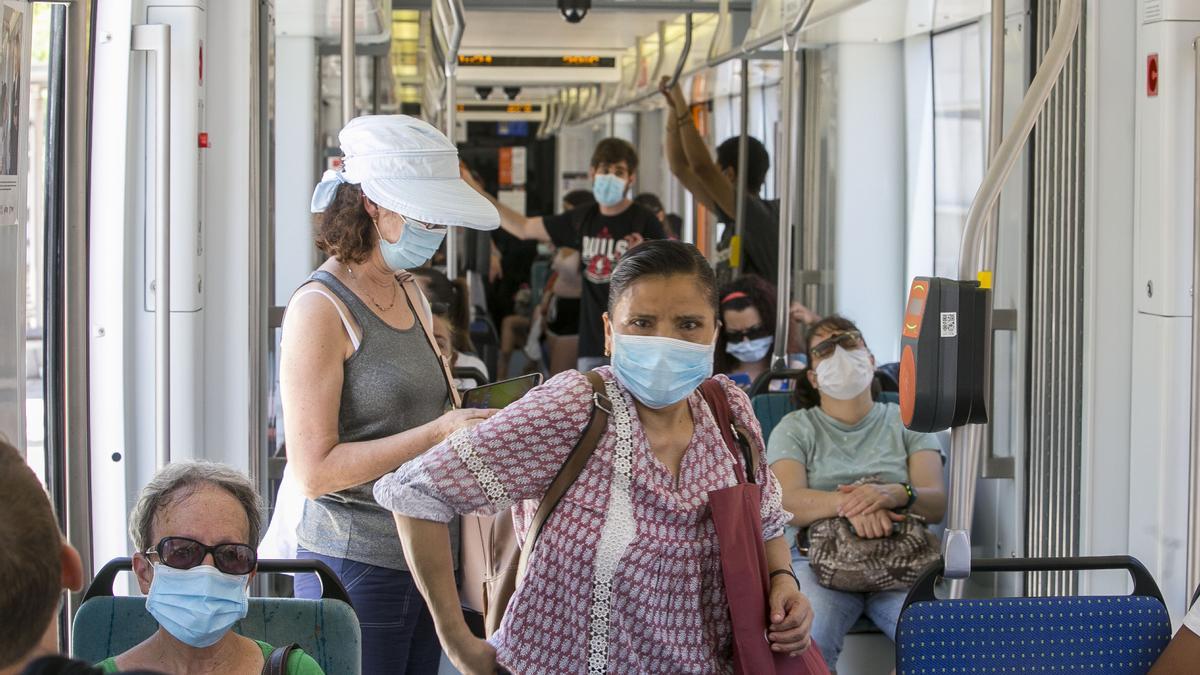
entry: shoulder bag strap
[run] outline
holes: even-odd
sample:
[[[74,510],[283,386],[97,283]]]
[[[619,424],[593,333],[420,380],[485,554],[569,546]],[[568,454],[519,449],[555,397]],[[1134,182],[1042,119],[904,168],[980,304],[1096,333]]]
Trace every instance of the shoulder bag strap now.
[[[299,649],[299,644],[293,643],[288,645],[279,647],[272,651],[264,664],[263,675],[286,675],[287,671],[287,663],[290,656],[293,651]]]
[[[734,458],[734,467],[739,483],[754,482],[756,464],[753,452],[748,441],[749,436],[736,425],[726,392],[718,380],[710,378],[700,385],[701,394],[713,415],[728,449]],[[743,461],[750,475],[742,468]]]
[[[437,357],[442,370],[446,385],[454,408],[460,408],[461,400],[454,382],[453,376],[446,358],[439,350],[429,319],[426,315],[426,306],[423,300],[424,296],[415,286],[412,276],[405,273],[403,277],[397,273],[397,280],[401,285],[411,308],[416,317],[416,321],[421,325],[429,344]],[[414,302],[414,292],[418,298]]]
[[[589,422],[584,432],[553,480],[542,499],[530,525],[520,557],[517,575],[518,580],[523,578],[526,565],[544,525],[563,497],[579,476],[594,452],[606,429],[609,416],[612,410],[612,404],[608,398],[603,378],[595,372],[584,373],[593,389],[591,415]]]

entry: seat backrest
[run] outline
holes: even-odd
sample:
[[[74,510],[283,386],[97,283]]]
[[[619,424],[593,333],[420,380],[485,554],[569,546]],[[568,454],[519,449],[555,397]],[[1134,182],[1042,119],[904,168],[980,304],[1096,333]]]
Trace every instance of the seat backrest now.
[[[290,598],[250,598],[247,616],[233,626],[233,631],[278,647],[295,642],[321,666],[326,674],[358,675],[361,671],[361,630],[353,609],[347,602],[329,597],[314,600]],[[146,639],[158,629],[157,621],[146,610],[144,597],[115,597],[111,595],[111,585],[117,571],[128,568],[129,558],[112,561],[101,571],[93,585],[106,583],[108,592],[89,590],[75,617],[71,634],[71,653],[76,658],[94,663],[124,652]],[[323,577],[323,585],[328,591],[330,586]],[[317,561],[287,561],[310,564]],[[338,595],[335,591],[325,595]]]
[[[1171,623],[1156,584],[1139,562],[1126,555],[1101,558],[973,560],[972,571],[1019,571],[1082,570],[1127,568],[1136,580],[1132,596],[1082,596],[938,600],[933,594],[934,583],[943,571],[940,562],[924,572],[908,595],[897,628],[896,641],[898,673],[942,672],[940,668],[957,668],[957,672],[1090,672],[1141,674],[1147,672],[1171,638]]]
[[[319,664],[327,675],[337,674],[356,675],[361,672],[361,635],[358,621],[351,607],[344,602],[326,599],[314,600],[287,598],[250,598],[247,616],[232,628],[236,633],[277,646],[296,643]],[[142,642],[158,629],[158,624],[145,608],[145,597],[107,597],[91,598],[79,608],[74,621],[72,633],[72,656],[93,663],[124,652]]]
[[[791,392],[769,392],[755,395],[752,399],[753,412],[761,425],[764,442],[769,441],[771,432],[783,417],[794,410]]]

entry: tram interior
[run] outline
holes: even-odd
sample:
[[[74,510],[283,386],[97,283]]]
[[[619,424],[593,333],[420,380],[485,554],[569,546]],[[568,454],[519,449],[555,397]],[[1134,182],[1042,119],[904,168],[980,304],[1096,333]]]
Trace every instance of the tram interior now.
[[[350,116],[407,114],[449,131],[465,165],[500,202],[527,216],[552,216],[572,190],[588,189],[591,151],[605,137],[625,139],[639,151],[634,192],[657,194],[664,212],[678,217],[678,236],[714,259],[726,225],[675,178],[665,149],[670,111],[659,82],[677,82],[708,148],[745,134],[761,141],[771,159],[760,197],[785,203],[789,263],[776,280],[779,301],[854,319],[880,365],[901,362],[908,295],[914,278],[988,279],[987,422],[941,433],[951,496],[946,529],[965,532],[968,559],[1013,559],[1129,555],[1141,562],[1157,584],[1174,628],[1178,628],[1200,583],[1200,318],[1193,281],[1200,272],[1200,88],[1200,3],[1183,0],[328,0],[80,0],[63,4],[5,1],[0,76],[22,98],[0,112],[0,428],[42,480],[89,575],[129,550],[128,511],[163,461],[162,419],[170,420],[167,458],[222,461],[250,475],[272,509],[287,458],[279,386],[281,325],[290,297],[324,258],[312,244],[310,197],[323,172],[341,166],[338,132]],[[475,351],[490,380],[548,369],[549,352],[528,351],[525,331],[546,283],[551,257],[544,246],[476,233],[452,235],[435,262],[468,294]],[[973,598],[1128,594],[1134,586],[1124,570],[974,573],[938,591]],[[883,673],[896,666],[891,641],[871,625],[858,625],[846,641],[837,673]],[[157,360],[157,217],[168,196],[171,349],[167,363]],[[1078,21],[1041,103],[1028,103],[1064,16]],[[169,79],[157,67],[144,24],[171,26]],[[170,82],[170,137],[156,127],[161,83]],[[264,595],[290,593],[288,581],[271,580],[255,586]],[[168,137],[169,182],[154,169]],[[166,405],[158,388],[163,366],[171,372]]]

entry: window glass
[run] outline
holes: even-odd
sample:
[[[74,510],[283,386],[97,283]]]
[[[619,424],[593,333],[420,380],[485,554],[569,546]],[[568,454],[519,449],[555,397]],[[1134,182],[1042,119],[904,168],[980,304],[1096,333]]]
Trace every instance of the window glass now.
[[[932,41],[935,161],[934,166],[934,238],[935,274],[944,277],[957,277],[961,237],[968,210],[981,181],[986,162],[986,138],[983,113],[985,78],[981,26],[977,23],[954,30],[934,35]]]
[[[28,463],[42,481],[46,484],[45,411],[44,383],[43,379],[45,289],[45,153],[48,94],[48,68],[50,44],[50,5],[40,3],[29,5],[32,10],[31,59],[29,91],[28,145],[27,175],[25,184],[28,188],[25,235],[26,239],[25,320],[25,450]]]

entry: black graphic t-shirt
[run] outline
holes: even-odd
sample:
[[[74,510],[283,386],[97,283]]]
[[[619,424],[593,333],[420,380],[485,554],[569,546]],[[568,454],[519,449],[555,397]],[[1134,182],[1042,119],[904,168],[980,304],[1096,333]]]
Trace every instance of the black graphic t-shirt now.
[[[617,215],[608,216],[601,213],[595,203],[543,219],[545,227],[555,245],[579,250],[581,254],[583,289],[581,301],[578,354],[579,358],[603,356],[604,347],[602,314],[607,310],[610,277],[614,268],[629,246],[625,238],[631,234],[639,234],[647,240],[668,238],[662,225],[650,211],[633,202],[629,207]]]

